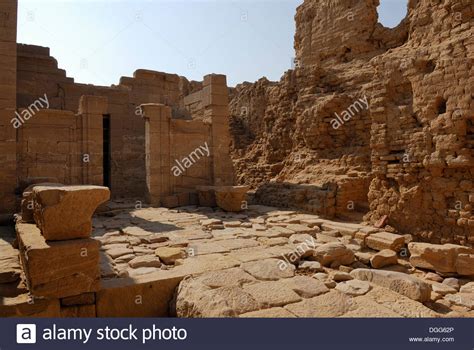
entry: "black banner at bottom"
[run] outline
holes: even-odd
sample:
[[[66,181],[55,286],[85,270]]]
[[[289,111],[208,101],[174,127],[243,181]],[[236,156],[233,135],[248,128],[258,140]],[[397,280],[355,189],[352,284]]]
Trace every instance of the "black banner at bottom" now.
[[[305,349],[375,349],[379,350],[398,349],[474,349],[474,319],[172,319],[0,319],[0,350],[21,349],[67,350],[80,349],[180,349],[243,349],[247,350],[254,349],[291,349],[295,346],[305,346]]]

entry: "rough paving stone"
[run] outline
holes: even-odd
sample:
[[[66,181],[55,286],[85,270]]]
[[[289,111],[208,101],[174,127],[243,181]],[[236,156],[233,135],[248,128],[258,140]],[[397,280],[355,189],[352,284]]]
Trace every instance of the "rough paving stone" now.
[[[201,220],[200,223],[202,226],[207,227],[213,225],[220,225],[222,224],[222,220],[216,219],[208,219],[204,220]]]
[[[324,283],[318,280],[311,277],[305,276],[296,276],[292,278],[283,279],[279,281],[284,284],[295,292],[300,296],[304,298],[309,298],[328,292],[329,290]]]
[[[442,283],[445,285],[447,285],[453,288],[457,291],[459,291],[460,287],[460,284],[458,279],[456,278],[445,278]]]
[[[338,282],[351,280],[354,278],[349,274],[351,273],[343,272],[335,272],[332,278],[333,278],[334,281]]]
[[[315,238],[308,234],[295,234],[291,236],[290,235],[289,241],[290,243],[295,244],[299,244],[303,243],[310,244],[314,245],[316,242]]]
[[[159,258],[153,255],[144,255],[142,256],[136,257],[128,262],[129,266],[136,269],[136,268],[147,267],[153,267],[157,268],[161,266],[161,262]]]
[[[458,292],[458,290],[448,285],[441,283],[435,282],[431,284],[433,292],[434,292],[440,295],[454,294]]]
[[[389,289],[375,286],[365,295],[351,298],[350,309],[343,317],[367,317],[371,318],[378,317],[406,317],[410,318],[431,317],[437,317],[436,313],[431,310],[419,302],[406,297]]]
[[[121,247],[115,247],[117,248],[110,249],[106,251],[108,255],[115,259],[125,255],[133,255],[133,249],[129,248]]]
[[[65,240],[90,237],[92,230],[92,216],[99,205],[107,201],[110,197],[110,191],[107,187],[93,186],[65,186],[59,187],[37,186],[33,188],[34,208],[34,218],[42,233],[46,240]]]
[[[228,286],[215,289],[210,288],[193,279],[186,279],[180,283],[177,293],[176,302],[176,317],[235,317],[242,314],[260,309],[262,306],[252,295],[239,286]]]
[[[291,264],[287,264],[285,261],[278,259],[270,258],[272,259],[268,259],[257,261],[247,262],[242,264],[241,268],[254,277],[260,280],[277,280],[283,278],[288,278],[294,276],[295,266]]]
[[[176,260],[181,259],[185,257],[185,252],[180,248],[162,247],[155,249],[155,254],[161,261],[167,265],[171,265],[175,263]]]
[[[295,318],[296,316],[285,309],[280,307],[273,307],[275,308],[270,308],[251,312],[242,314],[238,317],[247,318]]]
[[[445,296],[445,299],[451,302],[452,304],[460,306],[465,307],[471,310],[474,310],[474,294],[470,293],[459,293],[455,294],[449,294]]]
[[[229,228],[236,228],[241,226],[241,222],[239,221],[228,221],[224,222],[224,227]]]
[[[458,257],[462,254],[473,254],[474,249],[462,246],[450,244],[441,245],[426,243],[409,243],[408,247],[410,254],[410,262],[413,266],[438,272],[445,273],[452,273],[457,272],[457,263]]]
[[[202,275],[198,278],[201,283],[211,288],[217,288],[227,286],[241,286],[246,283],[253,282],[257,280],[249,274],[244,271],[240,268],[230,268],[230,269],[208,272]]]
[[[269,282],[260,282],[253,284],[248,284],[244,285],[243,289],[248,293],[258,302],[266,307],[270,307],[281,306],[300,301],[302,298],[284,283],[279,281],[271,281]]]
[[[259,246],[258,242],[252,239],[248,239],[234,238],[236,239],[223,240],[219,240],[218,243],[220,245],[227,249],[232,250],[237,249],[241,249]]]
[[[352,296],[357,296],[366,294],[371,288],[370,284],[369,283],[365,281],[355,280],[351,280],[339,283],[338,283],[335,289],[345,294]]]
[[[443,282],[443,278],[437,274],[435,273],[429,272],[425,275],[425,279],[437,282]]]
[[[312,318],[316,317],[320,318],[325,317],[329,318],[343,316],[350,308],[351,298],[343,293],[335,290],[332,290],[327,293],[309,299],[305,299],[300,302],[287,305],[284,308],[298,317],[307,318]]]
[[[403,236],[386,232],[378,232],[369,235],[366,239],[365,243],[369,248],[380,251],[386,249],[392,250],[396,252],[400,251],[405,244],[405,239]]]
[[[431,286],[427,283],[413,276],[398,272],[380,270],[356,269],[350,273],[355,278],[363,281],[367,281],[392,290],[416,301],[423,302],[430,300]]]
[[[462,293],[470,293],[474,294],[474,282],[469,282],[467,283],[461,287],[459,291]]]
[[[328,266],[336,262],[342,265],[348,265],[352,263],[355,259],[354,254],[351,250],[347,249],[345,245],[341,243],[328,243],[320,246],[315,249],[313,256],[314,259],[318,261],[324,266]]]
[[[299,269],[306,270],[313,272],[324,272],[324,269],[320,263],[316,261],[300,261],[299,265],[298,266]]]
[[[394,265],[398,263],[398,257],[396,252],[392,250],[388,249],[385,249],[381,251],[372,256],[370,260],[371,265],[372,267],[377,269],[385,267],[385,266]]]

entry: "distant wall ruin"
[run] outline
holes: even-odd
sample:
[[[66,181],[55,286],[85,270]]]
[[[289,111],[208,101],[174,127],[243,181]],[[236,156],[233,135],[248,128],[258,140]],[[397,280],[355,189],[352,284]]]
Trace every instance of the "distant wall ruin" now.
[[[145,198],[147,191],[146,147],[145,122],[139,106],[149,104],[162,104],[169,107],[169,160],[181,159],[190,152],[189,148],[201,144],[208,143],[212,156],[201,161],[178,177],[174,177],[170,170],[166,175],[162,170],[159,174],[172,183],[167,194],[195,189],[196,185],[220,184],[233,185],[233,169],[228,153],[230,137],[228,127],[228,90],[225,76],[218,75],[210,76],[203,82],[190,82],[185,78],[177,75],[145,70],[137,70],[132,77],[122,77],[118,85],[107,87],[75,83],[58,65],[57,60],[50,56],[49,48],[16,43],[17,0],[2,1],[0,10],[2,31],[0,39],[1,75],[1,95],[0,141],[2,166],[0,170],[0,213],[13,213],[18,206],[19,184],[27,182],[32,178],[54,178],[65,184],[93,184],[110,186],[114,197]],[[12,125],[11,120],[35,104],[42,97],[48,100],[48,106],[36,111],[16,129]]]

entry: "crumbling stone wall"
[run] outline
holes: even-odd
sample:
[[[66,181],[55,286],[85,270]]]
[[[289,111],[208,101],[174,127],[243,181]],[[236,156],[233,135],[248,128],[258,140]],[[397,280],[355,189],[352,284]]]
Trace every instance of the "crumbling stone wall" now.
[[[115,197],[142,197],[146,192],[145,165],[145,125],[139,111],[139,105],[147,103],[162,103],[172,107],[173,117],[183,118],[183,109],[180,102],[183,97],[199,89],[202,83],[188,81],[184,78],[177,75],[145,70],[137,70],[132,77],[121,77],[118,85],[106,87],[75,83],[73,79],[66,76],[66,72],[58,67],[58,63],[56,59],[50,56],[49,48],[30,45],[18,44],[18,82],[17,95],[19,108],[25,108],[45,94],[49,97],[51,109],[65,110],[76,113],[82,95],[101,96],[108,98],[108,107],[107,114],[110,118],[111,174],[111,188]]]
[[[471,1],[437,0],[409,1],[407,17],[394,29],[384,28],[378,21],[377,10],[378,0],[353,1],[349,0],[319,1],[307,0],[296,10],[295,67],[284,74],[279,83],[262,79],[253,84],[247,83],[236,86],[231,99],[233,148],[233,159],[238,171],[237,181],[256,187],[258,201],[276,205],[287,198],[289,206],[309,209],[325,215],[352,216],[349,207],[356,211],[369,212],[364,218],[373,223],[387,216],[385,223],[404,233],[414,234],[418,239],[441,243],[450,242],[472,244],[473,157],[472,134],[473,124],[472,89],[473,5]],[[300,186],[334,190],[335,201],[321,195],[318,204],[309,205],[315,198],[304,195],[289,195]],[[352,108],[356,100],[367,99],[369,107],[359,111],[336,129],[332,127],[334,117]]]
[[[371,184],[369,194],[371,211],[366,218],[373,221],[385,215],[389,216],[389,223],[404,232],[416,232],[419,239],[436,243],[454,242],[464,244],[474,244],[474,214],[472,210],[474,186],[474,157],[473,132],[474,104],[472,99],[474,31],[472,25],[474,6],[471,1],[411,1],[408,19],[410,24],[410,40],[404,46],[375,58],[371,62],[375,68],[374,83],[370,88],[372,97],[371,108],[372,123],[371,140],[373,170],[375,177]]]

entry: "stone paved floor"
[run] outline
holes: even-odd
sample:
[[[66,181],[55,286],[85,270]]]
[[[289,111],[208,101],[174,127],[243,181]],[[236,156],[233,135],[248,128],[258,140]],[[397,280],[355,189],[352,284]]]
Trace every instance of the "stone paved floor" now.
[[[220,317],[224,316],[261,317],[474,317],[474,282],[469,279],[453,279],[413,268],[405,257],[380,254],[364,245],[364,237],[381,230],[359,224],[334,222],[313,215],[263,206],[249,206],[248,210],[238,214],[208,208],[184,207],[172,210],[163,208],[117,209],[94,218],[94,237],[102,242],[101,271],[103,280],[123,279],[150,280],[178,276],[183,277],[172,312],[183,317]],[[368,273],[360,273],[361,269],[371,269]],[[374,270],[371,265],[382,267]],[[371,260],[375,254],[378,260]]]

